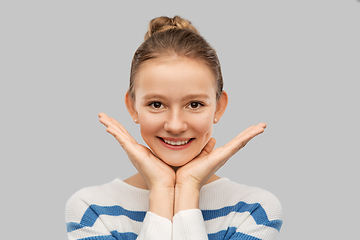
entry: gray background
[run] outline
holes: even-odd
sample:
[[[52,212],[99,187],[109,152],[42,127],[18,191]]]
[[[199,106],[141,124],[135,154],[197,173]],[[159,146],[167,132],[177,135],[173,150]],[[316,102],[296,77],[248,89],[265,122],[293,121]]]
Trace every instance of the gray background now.
[[[135,173],[135,169],[129,162],[120,146],[98,121],[97,113],[104,112],[120,121],[138,141],[142,142],[137,125],[133,124],[126,110],[123,100],[128,84],[130,64],[134,52],[142,41],[150,19],[163,15],[173,16],[177,14],[190,20],[217,51],[221,61],[226,90],[229,95],[229,106],[223,118],[213,129],[218,146],[223,145],[249,126],[261,122],[269,124],[265,133],[253,140],[221,169],[218,174],[244,184],[262,187],[274,193],[281,201],[284,211],[284,224],[278,239],[354,239],[358,237],[360,193],[358,183],[359,108],[360,4],[355,0],[253,0],[231,1],[131,1],[61,1],[0,1],[1,42],[0,46],[1,154],[1,203],[2,239],[66,239],[64,216],[65,203],[72,194],[81,188],[108,182],[117,177],[124,179]]]

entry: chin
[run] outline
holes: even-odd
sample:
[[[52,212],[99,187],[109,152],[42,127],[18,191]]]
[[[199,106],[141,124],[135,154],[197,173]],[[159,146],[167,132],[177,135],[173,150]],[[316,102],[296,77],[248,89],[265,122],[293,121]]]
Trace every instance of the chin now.
[[[154,153],[157,157],[168,165],[172,167],[180,167],[185,165],[194,159],[198,154],[185,156],[185,157],[180,154],[170,155],[172,154],[158,154]]]
[[[182,160],[173,160],[175,159],[168,156],[161,156],[161,154],[158,154],[150,148],[149,148],[154,155],[168,165],[172,167],[180,167],[186,164],[192,160],[193,158],[190,159],[186,161],[185,159],[185,162],[182,158]]]
[[[163,158],[165,159],[160,158],[161,160],[167,164],[172,167],[180,167],[185,165],[193,159],[185,160],[186,161],[182,160],[177,161],[175,160],[174,162],[174,159],[168,160],[170,159]]]

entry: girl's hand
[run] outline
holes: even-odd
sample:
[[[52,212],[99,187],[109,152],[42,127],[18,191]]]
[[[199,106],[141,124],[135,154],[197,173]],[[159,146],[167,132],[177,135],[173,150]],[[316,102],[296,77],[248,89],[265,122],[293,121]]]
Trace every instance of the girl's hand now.
[[[222,147],[217,148],[213,150],[216,141],[212,137],[207,144],[198,156],[191,161],[185,165],[179,168],[176,173],[176,187],[191,187],[200,190],[207,180],[221,167],[226,163],[229,158],[230,158],[242,148],[253,138],[259,134],[263,133],[267,125],[264,123],[259,124],[248,128],[232,140]]]
[[[228,159],[236,153],[248,143],[255,136],[263,132],[266,127],[266,123],[262,123],[248,128],[224,146],[213,150],[216,141],[212,137],[198,156],[185,165],[179,168],[176,172],[175,199],[174,208],[174,214],[175,214],[183,210],[194,209],[198,209],[199,207],[200,189],[213,174],[222,166],[226,163]]]
[[[132,163],[141,175],[145,181],[150,191],[155,190],[153,189],[159,190],[170,189],[173,191],[175,183],[175,173],[173,169],[168,165],[154,155],[151,150],[144,146],[137,143],[134,139],[119,122],[103,113],[99,113],[99,121],[107,127],[106,131],[113,135],[123,148],[127,154]]]

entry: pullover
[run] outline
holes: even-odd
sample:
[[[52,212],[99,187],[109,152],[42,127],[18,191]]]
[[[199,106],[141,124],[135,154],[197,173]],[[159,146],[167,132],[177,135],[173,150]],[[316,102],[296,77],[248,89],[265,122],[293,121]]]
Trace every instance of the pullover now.
[[[199,209],[191,209],[178,212],[171,221],[148,211],[149,203],[149,191],[131,186],[120,179],[116,179],[109,183],[102,185],[84,188],[75,193],[68,201],[66,205],[66,223],[69,240],[140,240],[144,239],[151,240],[236,240],[270,240],[275,239],[282,225],[282,209],[280,203],[276,197],[268,191],[255,187],[251,187],[233,182],[226,178],[221,178],[203,186],[200,192]]]

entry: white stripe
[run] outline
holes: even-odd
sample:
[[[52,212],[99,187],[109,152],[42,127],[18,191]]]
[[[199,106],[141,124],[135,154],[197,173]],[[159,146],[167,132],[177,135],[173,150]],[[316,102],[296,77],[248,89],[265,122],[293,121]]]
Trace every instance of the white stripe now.
[[[247,212],[240,213],[234,212],[232,212],[227,215],[222,217],[220,217],[206,221],[205,222],[206,227],[209,234],[214,233],[216,233],[222,230],[227,230],[229,226],[230,227],[234,227],[238,228],[238,226],[242,224],[249,216],[250,214]]]
[[[161,236],[165,239],[168,239],[171,235],[171,226],[172,224],[170,220],[160,217],[150,212],[149,211],[145,218],[144,223],[140,222],[134,221],[123,215],[121,216],[117,216],[101,215],[92,227],[85,227],[74,231],[68,234],[69,239],[77,239],[96,236],[102,236],[111,235],[111,231],[117,231],[120,233],[126,233],[130,232],[134,233],[140,237],[140,231],[143,231],[142,237],[149,237],[148,234],[162,232],[163,233],[158,235]]]
[[[128,232],[130,231],[139,234],[142,224],[142,222],[135,221],[123,215],[117,216],[101,215],[96,221],[93,228],[97,228],[98,224],[105,224],[105,225],[110,232],[115,230],[121,233],[122,232]]]
[[[254,237],[259,238],[263,240],[270,239],[274,239],[274,238],[278,233],[279,232],[275,229],[274,228],[262,225],[257,225],[253,217],[249,216],[239,227],[236,232],[240,232]]]
[[[126,216],[122,215],[121,216],[117,216],[101,215],[96,221],[92,227],[85,227],[71,232],[69,235],[70,236],[74,237],[74,239],[89,237],[103,235],[111,235],[111,231],[118,231],[119,233],[132,232],[138,235],[142,226],[142,222],[138,222],[130,219]]]
[[[84,227],[84,228],[73,231],[69,233],[68,232],[68,236],[69,240],[73,240],[78,239],[89,237],[105,235],[110,235],[110,231],[109,233],[108,230],[106,230],[103,232],[91,227]]]

